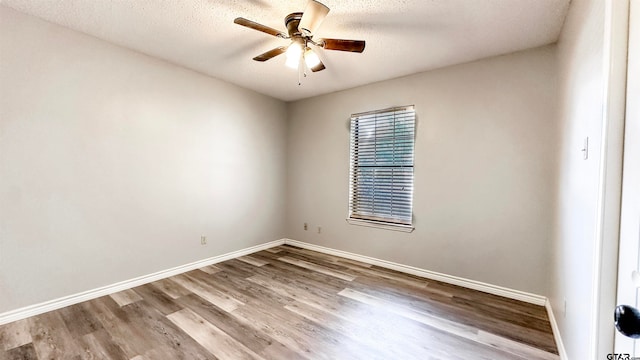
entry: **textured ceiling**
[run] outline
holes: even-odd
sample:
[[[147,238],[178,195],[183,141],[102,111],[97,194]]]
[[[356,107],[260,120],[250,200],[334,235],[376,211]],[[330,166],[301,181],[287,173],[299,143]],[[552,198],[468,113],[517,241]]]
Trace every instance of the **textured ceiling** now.
[[[557,40],[569,5],[569,0],[320,0],[331,9],[315,38],[321,37],[366,40],[366,48],[363,54],[324,50],[317,51],[328,69],[317,73],[310,73],[298,86],[298,72],[284,66],[285,56],[280,56],[263,63],[252,61],[254,56],[278,46],[287,45],[288,41],[234,24],[235,17],[243,17],[286,32],[283,18],[290,13],[304,10],[307,0],[20,0],[0,0],[3,5],[96,37],[286,101],[295,100],[446,66],[553,43]]]

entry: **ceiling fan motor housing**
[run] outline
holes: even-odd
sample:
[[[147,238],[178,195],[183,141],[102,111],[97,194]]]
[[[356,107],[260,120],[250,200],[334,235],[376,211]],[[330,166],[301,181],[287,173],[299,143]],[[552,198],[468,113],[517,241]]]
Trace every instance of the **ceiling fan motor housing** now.
[[[295,38],[304,37],[301,31],[299,31],[298,27],[303,14],[302,12],[297,12],[289,14],[285,18],[285,24],[287,28],[290,37]]]

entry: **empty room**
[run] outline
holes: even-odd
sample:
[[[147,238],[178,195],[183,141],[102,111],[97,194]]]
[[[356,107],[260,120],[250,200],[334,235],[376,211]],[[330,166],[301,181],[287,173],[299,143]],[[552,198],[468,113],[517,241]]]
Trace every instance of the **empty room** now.
[[[640,358],[640,313],[637,293],[640,275],[640,0],[319,0],[91,0],[1,0],[0,5],[0,359],[437,359],[592,360]]]

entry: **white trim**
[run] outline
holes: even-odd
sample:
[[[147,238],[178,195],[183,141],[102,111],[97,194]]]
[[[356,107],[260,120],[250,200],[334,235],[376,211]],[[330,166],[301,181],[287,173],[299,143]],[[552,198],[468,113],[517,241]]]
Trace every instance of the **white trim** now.
[[[625,128],[623,170],[623,182],[619,242],[619,260],[616,304],[623,304],[636,306],[640,305],[637,288],[640,287],[640,282],[636,282],[637,277],[632,275],[638,269],[640,262],[639,254],[640,246],[640,186],[640,164],[637,160],[640,156],[640,104],[636,99],[640,98],[640,0],[634,0],[630,1],[627,71],[627,83]],[[628,353],[632,356],[640,355],[640,342],[627,337],[616,331],[614,342],[614,353]]]
[[[351,259],[418,276],[488,293],[537,305],[544,306],[546,302],[546,297],[539,295],[489,284],[456,276],[449,275],[401,264],[348,252],[325,247],[312,244],[290,239],[284,239],[285,244],[291,245],[328,254]]]
[[[621,197],[626,83],[627,49],[629,1],[607,0],[605,4],[603,58],[603,96],[602,125],[596,225],[593,260],[594,267],[592,284],[589,351],[594,359],[613,352],[615,332],[612,323],[611,313],[615,306]]]
[[[555,341],[558,352],[561,360],[568,360],[568,358],[560,333],[559,327],[555,318],[551,304],[548,298],[545,303],[545,307],[548,315]]]
[[[349,224],[353,225],[384,229],[388,230],[404,232],[411,233],[414,229],[414,227],[410,225],[395,224],[389,223],[384,223],[376,221],[359,219],[347,218],[346,220]]]
[[[281,239],[205,259],[131,279],[64,297],[29,306],[6,312],[0,314],[0,325],[23,319],[50,311],[56,310],[64,307],[93,299],[116,292],[128,289],[155,281],[189,271],[206,266],[253,253],[284,244],[285,240]]]

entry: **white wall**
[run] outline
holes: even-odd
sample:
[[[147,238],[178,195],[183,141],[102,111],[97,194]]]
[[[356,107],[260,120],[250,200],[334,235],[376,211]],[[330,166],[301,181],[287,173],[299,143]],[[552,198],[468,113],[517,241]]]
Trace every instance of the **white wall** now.
[[[552,284],[550,299],[569,359],[591,359],[593,342],[590,336],[592,331],[591,316],[599,310],[594,307],[594,276],[597,271],[595,258],[597,254],[596,233],[598,221],[598,203],[602,126],[604,106],[603,97],[604,89],[603,63],[605,2],[596,0],[573,0],[558,43],[560,100],[560,143],[556,234],[553,248],[554,254],[551,278]],[[589,137],[590,158],[584,161],[581,151],[585,137]],[[566,315],[564,311],[564,301],[566,301]]]
[[[549,288],[548,272],[552,231],[556,173],[555,162],[557,148],[556,77],[555,48],[551,46],[437,70],[290,103],[288,129],[288,180],[287,235],[294,239],[515,289],[545,295]],[[410,234],[347,224],[349,156],[349,116],[353,113],[415,103],[418,118],[415,155],[414,232]],[[303,231],[303,222],[310,223],[310,230]],[[317,233],[317,225],[322,227],[321,235]]]
[[[286,103],[282,102],[30,17],[0,5],[0,313],[87,290],[284,237]],[[208,236],[208,246],[200,246],[200,235]]]

